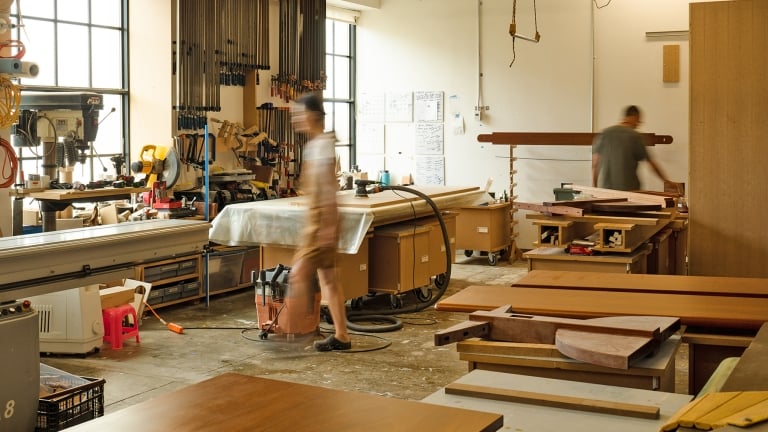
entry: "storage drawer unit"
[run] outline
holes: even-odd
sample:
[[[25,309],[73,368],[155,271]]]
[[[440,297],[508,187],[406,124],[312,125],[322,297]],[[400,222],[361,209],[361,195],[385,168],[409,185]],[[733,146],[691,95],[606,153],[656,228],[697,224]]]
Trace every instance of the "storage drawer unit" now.
[[[447,272],[445,252],[446,254],[446,249],[445,244],[440,225],[436,217],[418,218],[414,223],[418,225],[430,228],[429,239],[429,274],[433,276]],[[451,250],[450,253],[451,262],[455,263],[456,243],[456,225],[457,213],[450,212],[446,212],[441,215],[447,230]]]
[[[480,251],[497,252],[510,247],[511,243],[511,203],[507,202],[479,206],[465,207],[458,209],[458,215],[456,221],[456,245],[457,249]]]
[[[137,265],[135,269],[135,279],[151,283],[152,287],[146,302],[155,307],[160,307],[166,305],[201,297],[200,287],[202,255],[188,255],[185,256]],[[188,291],[184,296],[184,287],[191,284],[197,286],[197,292]]]
[[[371,239],[369,266],[370,270],[369,283],[369,291],[397,294],[430,284],[430,227],[410,224],[396,224],[376,228]]]

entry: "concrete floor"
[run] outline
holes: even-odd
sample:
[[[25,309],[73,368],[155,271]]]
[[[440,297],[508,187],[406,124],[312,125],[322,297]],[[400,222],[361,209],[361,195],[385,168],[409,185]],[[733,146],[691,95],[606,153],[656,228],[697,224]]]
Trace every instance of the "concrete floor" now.
[[[142,321],[140,328],[141,344],[128,340],[122,350],[113,350],[104,344],[99,352],[84,357],[48,355],[41,358],[42,363],[82,376],[105,378],[105,412],[109,413],[225,372],[231,372],[405,399],[420,400],[467,373],[467,363],[459,360],[454,345],[434,347],[433,336],[436,331],[466,320],[467,314],[439,312],[430,307],[419,312],[399,315],[404,324],[401,330],[381,333],[353,334],[354,352],[317,353],[313,350],[309,339],[289,342],[274,337],[262,342],[258,337],[258,330],[249,330],[257,325],[253,290],[244,290],[212,297],[209,308],[203,303],[172,306],[158,311],[166,321],[182,325],[186,333],[182,335],[171,332],[149,313]],[[524,261],[499,261],[496,266],[490,266],[487,258],[476,255],[467,259],[460,250],[452,269],[451,279],[445,297],[469,285],[480,284],[511,284],[528,272]],[[687,389],[687,359],[684,347],[678,354],[676,392],[685,393]],[[389,295],[366,299],[366,310],[391,310]],[[420,303],[411,292],[403,297],[404,308]],[[320,328],[330,326],[323,322]]]

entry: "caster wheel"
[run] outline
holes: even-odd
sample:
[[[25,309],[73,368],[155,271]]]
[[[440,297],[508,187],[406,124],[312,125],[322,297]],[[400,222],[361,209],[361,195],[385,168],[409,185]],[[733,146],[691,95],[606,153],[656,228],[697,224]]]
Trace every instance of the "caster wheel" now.
[[[403,304],[402,300],[399,296],[395,295],[391,295],[390,298],[391,308],[394,309],[398,309],[402,308]]]
[[[499,252],[499,256],[501,259],[505,259],[509,257],[510,251],[510,249],[508,248],[504,248]]]
[[[418,300],[425,303],[431,300],[433,296],[431,289],[427,286],[428,287],[421,287],[414,290],[414,293]]]
[[[464,253],[465,257],[471,257],[473,255],[473,251],[471,250],[464,250]]]
[[[488,261],[491,266],[495,266],[497,263],[497,255],[493,253],[489,253],[488,256]]]
[[[435,287],[441,290],[445,288],[447,285],[449,281],[448,280],[447,274],[443,273],[435,276],[434,283]]]

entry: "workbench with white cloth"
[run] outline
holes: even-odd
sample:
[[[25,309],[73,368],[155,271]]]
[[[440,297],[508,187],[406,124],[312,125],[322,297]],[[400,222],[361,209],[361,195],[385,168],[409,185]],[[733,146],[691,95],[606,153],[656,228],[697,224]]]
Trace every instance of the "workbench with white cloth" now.
[[[298,245],[306,214],[306,200],[302,196],[272,200],[260,201],[227,205],[213,220],[209,238],[212,242],[233,246],[252,246],[263,245],[290,246],[294,247]],[[337,197],[340,219],[338,252],[348,254],[356,253],[371,228],[433,214],[430,206],[419,196],[401,191],[388,190],[370,194],[366,197],[356,197],[353,190],[338,192]],[[441,211],[464,206],[476,205],[491,201],[490,195],[477,187],[414,186],[413,189],[427,195]]]
[[[417,193],[396,189],[388,189],[362,197],[356,195],[355,191],[339,191],[337,197],[339,216],[339,236],[337,248],[337,271],[347,300],[360,301],[370,291],[390,294],[395,308],[401,305],[398,295],[410,290],[429,286],[432,275],[435,282],[444,281],[447,269],[445,243],[432,207],[419,193],[429,198],[441,214],[454,208],[485,204],[492,200],[488,194],[476,187],[410,186]],[[233,246],[260,246],[262,268],[269,268],[279,264],[291,266],[294,253],[300,242],[307,211],[305,197],[293,197],[284,199],[227,205],[214,221],[209,238],[212,242]],[[449,244],[455,235],[448,232]]]

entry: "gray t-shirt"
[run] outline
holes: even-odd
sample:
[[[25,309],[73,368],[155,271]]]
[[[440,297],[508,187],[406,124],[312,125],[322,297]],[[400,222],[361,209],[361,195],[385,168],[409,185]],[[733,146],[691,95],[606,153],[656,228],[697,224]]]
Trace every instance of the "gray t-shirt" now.
[[[599,155],[598,187],[602,188],[627,191],[640,189],[640,183],[637,173],[638,162],[648,159],[648,155],[642,135],[631,128],[620,125],[616,125],[604,129],[602,133],[595,138],[592,147],[592,153]]]

